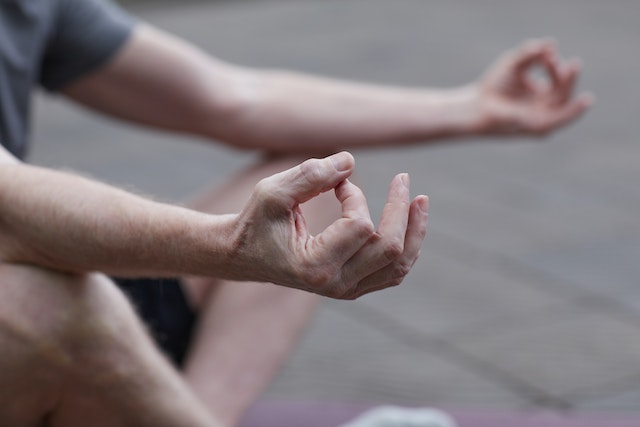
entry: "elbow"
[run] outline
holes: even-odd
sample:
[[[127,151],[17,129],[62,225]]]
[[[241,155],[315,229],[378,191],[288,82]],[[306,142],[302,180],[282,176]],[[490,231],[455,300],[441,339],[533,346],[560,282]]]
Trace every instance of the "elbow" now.
[[[216,83],[210,86],[204,97],[201,111],[198,115],[200,123],[201,136],[223,142],[236,149],[243,150],[263,149],[261,142],[261,136],[256,133],[259,127],[260,116],[267,90],[267,80],[262,72],[238,68],[234,68],[225,78],[216,79]]]

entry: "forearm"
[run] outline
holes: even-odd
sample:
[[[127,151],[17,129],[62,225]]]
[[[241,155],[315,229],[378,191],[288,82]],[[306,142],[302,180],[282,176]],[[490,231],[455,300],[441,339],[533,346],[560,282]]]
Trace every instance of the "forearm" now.
[[[102,271],[109,274],[128,275],[149,274],[158,275],[191,274],[224,275],[222,270],[227,251],[225,238],[228,234],[233,216],[211,216],[176,207],[153,202],[103,184],[69,174],[16,163],[5,163],[0,165],[0,260],[32,264],[65,271]]]
[[[245,94],[244,108],[236,115],[232,126],[226,124],[224,138],[242,147],[259,148],[275,151],[317,151],[336,150],[342,148],[418,142],[422,142],[438,138],[457,137],[480,133],[483,128],[483,121],[479,111],[478,90],[473,85],[447,90],[433,90],[371,85],[328,79],[288,72],[254,71],[247,74],[239,92]],[[215,135],[217,130],[214,122],[208,133]]]

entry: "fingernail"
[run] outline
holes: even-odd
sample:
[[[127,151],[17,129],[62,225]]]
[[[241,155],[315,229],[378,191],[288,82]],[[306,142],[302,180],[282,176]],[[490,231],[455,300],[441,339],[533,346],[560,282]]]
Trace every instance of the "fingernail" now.
[[[404,186],[409,187],[410,183],[410,179],[408,173],[402,173],[400,176],[401,182],[402,182]]]
[[[429,205],[429,198],[428,196],[424,196],[419,199],[418,208],[424,213],[428,215]]]
[[[347,152],[342,152],[335,154],[330,157],[335,169],[341,172],[346,171],[351,169],[353,164],[353,157]]]

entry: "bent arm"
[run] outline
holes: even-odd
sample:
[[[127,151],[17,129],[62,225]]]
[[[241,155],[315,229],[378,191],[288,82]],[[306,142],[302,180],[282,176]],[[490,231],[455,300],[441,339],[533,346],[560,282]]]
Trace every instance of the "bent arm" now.
[[[335,80],[286,71],[249,69],[225,63],[208,55],[192,45],[147,25],[140,25],[124,48],[110,64],[93,74],[67,87],[64,91],[68,96],[97,110],[128,120],[156,127],[195,134],[224,141],[236,147],[272,151],[326,151],[341,147],[353,147],[428,140],[438,137],[465,135],[479,132],[482,125],[477,103],[477,87],[471,86],[447,90],[415,89],[372,85]]]
[[[310,159],[295,167],[264,179],[257,185],[244,209],[237,215],[214,216],[153,202],[100,183],[69,174],[21,164],[0,147],[0,262],[26,263],[63,271],[83,272],[96,270],[115,275],[170,275],[189,274],[239,280],[267,281],[336,298],[353,298],[400,283],[417,260],[426,231],[428,203],[426,195],[410,199],[408,174],[400,174],[393,179],[378,229],[374,231],[365,198],[360,189],[348,181],[354,167],[353,157],[345,151],[323,159]],[[310,234],[299,205],[332,188],[342,206],[342,216],[316,236]]]
[[[0,146],[0,254],[0,261],[27,263],[64,271],[102,271],[109,274],[126,275],[150,274],[155,275],[171,275],[183,273],[208,274],[217,271],[222,275],[228,250],[225,238],[229,234],[231,216],[212,216],[169,205],[153,202],[118,189],[72,174],[27,165],[19,162]]]
[[[427,141],[449,137],[486,134],[514,134],[535,135],[547,133],[571,122],[582,114],[592,102],[588,95],[572,96],[580,68],[577,60],[561,61],[552,42],[545,40],[534,40],[506,53],[494,63],[482,77],[467,86],[451,89],[406,88],[366,84],[318,77],[294,72],[250,69],[228,64],[210,56],[191,44],[141,23],[126,45],[108,65],[64,89],[65,94],[97,110],[131,121],[165,129],[190,133],[223,141],[239,148],[279,151],[328,152],[336,149]],[[545,68],[547,76],[546,82],[531,81],[529,74],[536,67]]]

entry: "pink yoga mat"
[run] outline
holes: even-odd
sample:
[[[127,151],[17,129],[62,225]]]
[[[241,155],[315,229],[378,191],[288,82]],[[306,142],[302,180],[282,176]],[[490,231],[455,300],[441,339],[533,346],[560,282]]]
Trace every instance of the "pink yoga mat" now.
[[[537,411],[523,412],[471,411],[437,408],[443,409],[455,419],[459,427],[640,427],[640,408],[638,414],[589,413],[585,412],[578,414],[567,413],[561,414]],[[294,403],[266,402],[258,404],[250,410],[239,427],[335,427],[354,418],[371,406],[327,403]]]

